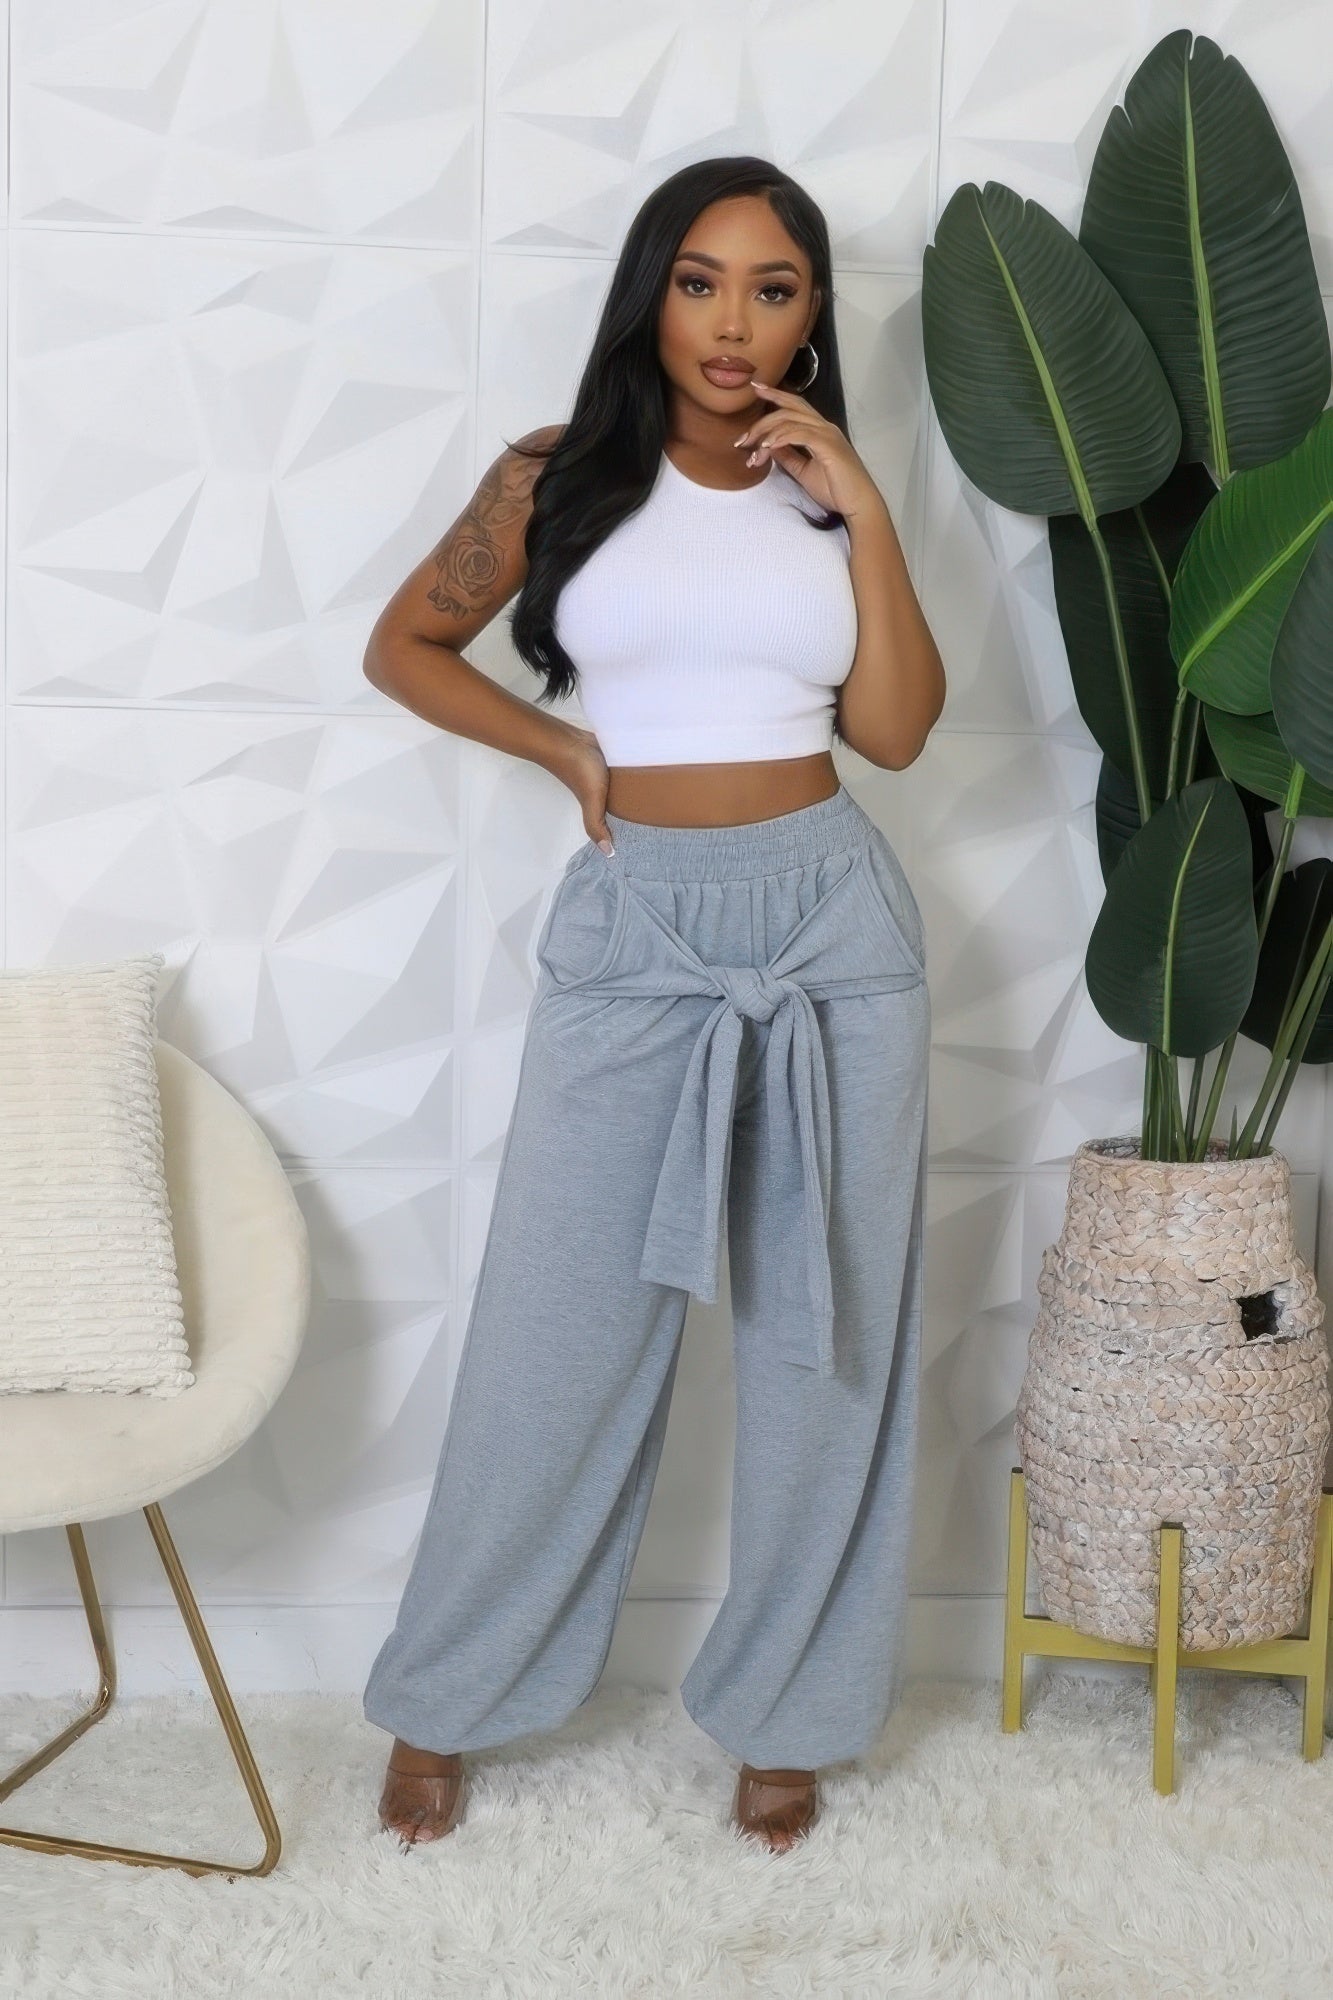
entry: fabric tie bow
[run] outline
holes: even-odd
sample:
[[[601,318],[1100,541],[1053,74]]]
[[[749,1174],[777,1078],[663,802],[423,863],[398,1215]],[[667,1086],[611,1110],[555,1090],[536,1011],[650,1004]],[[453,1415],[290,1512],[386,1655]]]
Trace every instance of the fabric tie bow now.
[[[629,936],[618,924],[619,948],[612,963],[588,982],[600,995],[717,995],[691,1051],[655,1187],[638,1273],[642,1279],[682,1287],[705,1303],[718,1297],[721,1243],[745,1021],[769,1026],[762,1071],[764,1141],[778,1157],[798,1163],[805,1228],[782,1235],[765,1250],[771,1309],[764,1312],[768,1335],[783,1358],[829,1377],[835,1373],[833,1285],[828,1249],[832,1136],[825,1052],[812,996],[893,991],[920,983],[923,970],[906,957],[891,965],[877,946],[868,963],[858,941],[865,927],[849,926],[835,903],[857,885],[867,894],[861,854],[791,932],[768,965],[738,966],[707,964],[628,880],[617,857],[618,890],[650,922]]]

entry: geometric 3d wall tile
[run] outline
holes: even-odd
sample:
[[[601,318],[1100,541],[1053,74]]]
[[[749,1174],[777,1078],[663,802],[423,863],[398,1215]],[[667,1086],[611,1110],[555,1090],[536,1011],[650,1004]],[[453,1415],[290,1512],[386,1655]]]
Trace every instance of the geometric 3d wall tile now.
[[[842,779],[891,839],[924,913],[932,1003],[931,1132],[914,1591],[976,1602],[985,1628],[1003,1585],[1004,1500],[1042,1248],[1059,1234],[1069,1155],[1084,1137],[1138,1129],[1144,1057],[1109,1031],[1087,998],[1083,955],[1104,892],[1092,818],[1099,756],[1077,710],[1055,611],[1045,522],[994,506],[958,470],[932,413],[921,350],[920,258],[958,184],[999,178],[1076,226],[1093,145],[1130,69],[1178,19],[1162,0],[1114,18],[1092,2],[817,0],[731,13],[687,0],[598,12],[560,0],[384,0],[373,10],[296,0],[145,8],[128,0],[12,0],[9,163],[3,941],[10,967],[164,952],[160,1028],[249,1107],[281,1155],[312,1236],[311,1326],[291,1384],[256,1435],[168,1507],[202,1601],[240,1605],[255,1635],[307,1609],[311,1678],[337,1685],[341,1661],[319,1655],[322,1609],[386,1630],[425,1513],[477,1283],[535,978],[535,942],[565,861],[586,835],[577,799],[550,771],[435,726],[371,687],[361,669],[367,636],[385,601],[458,516],[505,440],[566,416],[628,220],[648,189],[684,162],[727,151],[771,156],[803,181],[828,215],[850,435],[888,501],[949,676],[948,704],[923,756],[906,772],[879,771],[839,745]],[[664,1453],[629,1593],[672,1617],[725,1591],[735,1403],[727,1295],[689,1311]],[[1215,9],[1192,22],[1246,62],[1296,163],[1324,289],[1333,293],[1333,128],[1312,0],[1278,0],[1260,16]],[[1303,1254],[1315,1255],[1325,1155],[1325,1073],[1310,1069],[1283,1110]],[[39,1530],[0,1546],[0,1610],[77,1604],[64,1534]],[[169,1605],[140,1521],[92,1523],[89,1547],[111,1606]],[[541,687],[508,644],[507,608],[468,648],[468,661],[524,700]],[[1267,1053],[1238,1040],[1218,1125],[1253,1098]],[[577,699],[546,714],[582,722]]]
[[[302,232],[333,237],[452,243],[469,240],[478,185],[484,9],[437,0],[398,0],[370,9],[330,7],[321,0],[252,0],[242,9],[214,0],[200,6],[143,8],[127,0],[102,0],[92,9],[70,0],[11,0],[13,55],[11,214],[13,221],[219,232],[273,238]]]
[[[384,600],[457,512],[471,486],[475,265],[467,253],[234,242],[29,230],[11,236],[10,529],[10,696],[79,701],[377,709],[382,701],[360,672],[365,640]]]

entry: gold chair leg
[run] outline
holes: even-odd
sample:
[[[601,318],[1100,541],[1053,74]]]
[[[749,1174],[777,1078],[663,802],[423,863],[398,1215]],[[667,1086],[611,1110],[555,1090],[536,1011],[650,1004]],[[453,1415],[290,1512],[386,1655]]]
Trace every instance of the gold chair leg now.
[[[132,1865],[176,1867],[195,1875],[266,1876],[274,1867],[282,1850],[280,1830],[200,1612],[159,1505],[151,1502],[143,1510],[221,1719],[226,1736],[266,1841],[261,1861],[248,1865],[124,1847],[0,1826],[0,1842],[44,1853],[64,1853],[118,1860]],[[54,1739],[0,1780],[0,1802],[12,1794],[108,1712],[116,1692],[115,1665],[81,1527],[75,1522],[66,1528],[99,1671],[98,1694],[90,1707]]]

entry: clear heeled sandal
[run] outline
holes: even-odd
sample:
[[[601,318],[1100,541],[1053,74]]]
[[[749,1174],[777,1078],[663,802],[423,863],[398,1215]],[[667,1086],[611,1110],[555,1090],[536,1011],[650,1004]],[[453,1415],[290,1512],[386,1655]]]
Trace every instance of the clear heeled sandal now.
[[[443,1837],[459,1823],[466,1800],[467,1779],[461,1753],[450,1760],[450,1768],[441,1774],[409,1771],[395,1765],[390,1756],[378,1810],[381,1827],[397,1834],[404,1848]]]
[[[740,1769],[732,1815],[733,1823],[740,1832],[762,1839],[773,1851],[784,1851],[809,1832],[818,1819],[817,1771],[803,1768],[762,1768],[743,1763]]]

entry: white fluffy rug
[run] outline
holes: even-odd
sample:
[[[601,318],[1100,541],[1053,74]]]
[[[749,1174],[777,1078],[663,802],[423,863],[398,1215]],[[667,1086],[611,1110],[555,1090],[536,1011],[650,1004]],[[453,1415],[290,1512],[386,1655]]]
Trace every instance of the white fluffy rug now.
[[[727,1827],[736,1764],[695,1727],[673,1696],[606,1689],[560,1730],[472,1756],[468,1815],[452,1835],[405,1853],[374,1812],[390,1738],[364,1721],[355,1696],[245,1696],[237,1702],[284,1832],[284,1855],[268,1878],[231,1880],[0,1848],[0,1995],[35,2000],[240,1996],[242,2000],[439,2000],[772,1996],[995,2000],[1326,2000],[1333,1991],[1333,1746],[1314,1764],[1299,1755],[1299,1705],[1286,1683],[1192,1672],[1181,1677],[1176,1794],[1160,1799],[1149,1782],[1151,1712],[1144,1674],[1132,1668],[1107,1681],[1030,1666],[1027,1725],[1014,1737],[999,1731],[997,1686],[912,1681],[872,1759],[827,1770],[820,1824],[790,1854],[772,1855]],[[3,1806],[0,1822],[251,1860],[261,1840],[206,1696],[129,1700]],[[0,1768],[8,1769],[76,1712],[72,1703],[0,1697]]]

